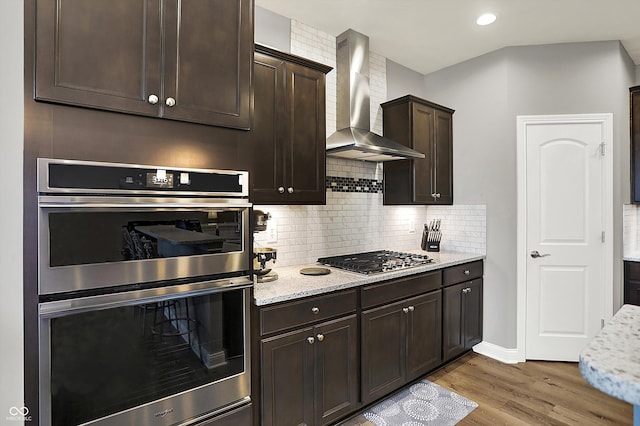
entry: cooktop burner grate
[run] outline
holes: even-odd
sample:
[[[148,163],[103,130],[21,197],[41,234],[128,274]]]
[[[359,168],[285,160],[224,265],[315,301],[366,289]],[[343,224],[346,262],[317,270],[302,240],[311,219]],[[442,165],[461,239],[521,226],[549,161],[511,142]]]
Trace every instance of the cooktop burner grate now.
[[[414,267],[432,263],[433,259],[423,254],[415,254],[395,251],[383,250],[368,252],[358,253],[336,256],[319,258],[318,262],[325,265],[363,274],[368,274],[379,273]]]

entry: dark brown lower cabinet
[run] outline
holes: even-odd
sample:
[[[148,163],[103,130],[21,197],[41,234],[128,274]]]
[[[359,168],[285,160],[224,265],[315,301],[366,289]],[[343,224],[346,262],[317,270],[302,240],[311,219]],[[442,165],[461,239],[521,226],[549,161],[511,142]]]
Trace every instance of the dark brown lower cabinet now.
[[[254,308],[252,318],[254,337],[253,354],[253,382],[254,426],[320,426],[333,424],[355,413],[365,405],[380,399],[421,377],[480,342],[482,338],[482,284],[483,265],[482,260],[366,285],[361,287]]]
[[[482,342],[482,316],[483,294],[483,278],[479,278],[443,288],[443,322],[442,349],[443,361],[449,360],[472,348],[476,344]]]
[[[356,314],[261,340],[262,376],[262,425],[271,426],[326,425],[354,411],[358,402],[358,326]]]
[[[441,290],[433,292],[368,310],[362,313],[362,381],[363,403],[369,403],[395,390],[439,365],[441,361],[441,313],[442,305]]]
[[[640,305],[640,262],[626,261],[624,263],[624,303],[627,304]]]

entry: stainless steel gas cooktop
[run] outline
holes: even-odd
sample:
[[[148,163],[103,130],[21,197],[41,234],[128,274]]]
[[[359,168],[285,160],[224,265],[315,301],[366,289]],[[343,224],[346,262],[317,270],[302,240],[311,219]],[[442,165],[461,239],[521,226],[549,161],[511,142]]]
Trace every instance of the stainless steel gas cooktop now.
[[[414,267],[432,263],[433,259],[423,254],[417,254],[385,250],[379,250],[370,252],[358,253],[336,256],[319,258],[318,262],[325,265],[363,274],[372,274],[386,272]]]

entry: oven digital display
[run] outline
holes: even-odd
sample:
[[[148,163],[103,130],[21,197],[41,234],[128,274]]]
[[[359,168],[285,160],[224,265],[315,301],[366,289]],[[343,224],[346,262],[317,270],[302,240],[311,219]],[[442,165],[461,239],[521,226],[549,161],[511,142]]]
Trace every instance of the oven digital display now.
[[[146,173],[146,188],[174,188],[174,177],[172,173],[166,173],[162,174],[158,173]]]

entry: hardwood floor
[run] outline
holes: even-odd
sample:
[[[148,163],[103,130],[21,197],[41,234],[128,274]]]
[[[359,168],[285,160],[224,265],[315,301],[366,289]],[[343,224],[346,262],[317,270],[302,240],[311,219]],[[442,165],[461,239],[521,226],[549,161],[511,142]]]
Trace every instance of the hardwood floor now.
[[[476,402],[480,405],[458,424],[463,425],[633,425],[633,409],[632,405],[609,396],[592,387],[581,376],[577,363],[531,361],[523,363],[511,365],[471,352],[426,377],[428,379]],[[344,423],[350,426],[355,425],[373,425],[361,416]]]
[[[480,406],[458,424],[463,425],[539,425],[631,425],[633,421],[633,409],[632,405],[607,395],[589,385],[580,374],[577,363],[530,361],[524,363],[509,365],[471,352],[456,361],[429,375],[427,379],[477,402]]]

